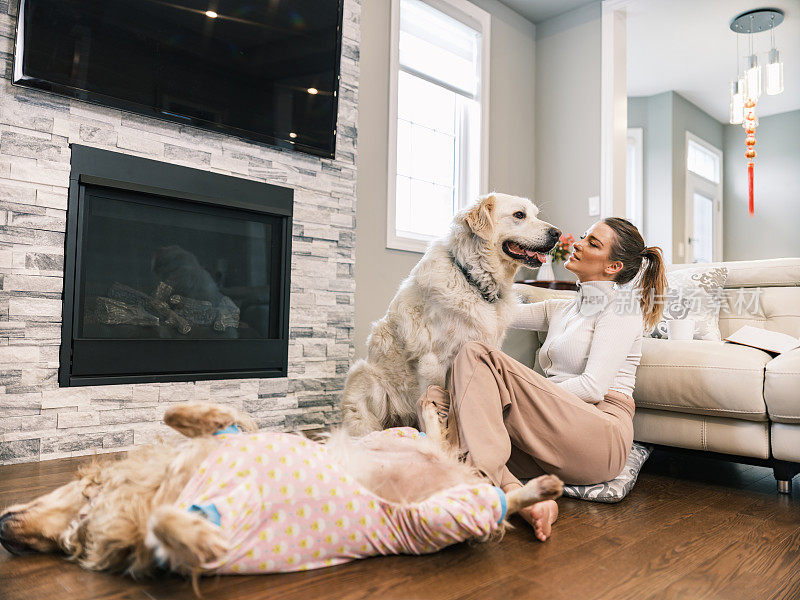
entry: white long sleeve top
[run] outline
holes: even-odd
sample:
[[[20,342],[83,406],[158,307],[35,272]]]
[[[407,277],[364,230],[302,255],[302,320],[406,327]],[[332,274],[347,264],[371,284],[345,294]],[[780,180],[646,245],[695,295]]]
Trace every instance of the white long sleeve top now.
[[[635,382],[635,374],[641,358],[642,339],[644,327],[642,315],[637,302],[618,302],[620,289],[613,281],[592,281],[579,283],[579,294],[573,299],[552,299],[534,303],[517,305],[511,328],[547,331],[547,336],[539,351],[539,360],[545,376],[590,404],[599,403],[610,389],[631,396]]]

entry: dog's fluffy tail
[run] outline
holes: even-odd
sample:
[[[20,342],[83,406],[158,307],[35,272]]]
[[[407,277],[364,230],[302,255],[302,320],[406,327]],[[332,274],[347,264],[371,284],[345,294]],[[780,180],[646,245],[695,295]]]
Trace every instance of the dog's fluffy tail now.
[[[388,408],[390,404],[388,393],[371,365],[365,359],[359,359],[353,364],[348,373],[341,404],[343,416],[343,425],[350,434],[356,436],[361,436],[371,432],[381,430],[388,417]]]

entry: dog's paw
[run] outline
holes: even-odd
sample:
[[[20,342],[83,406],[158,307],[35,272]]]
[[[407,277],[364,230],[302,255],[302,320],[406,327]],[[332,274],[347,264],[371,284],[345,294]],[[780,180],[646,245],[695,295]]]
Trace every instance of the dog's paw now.
[[[549,500],[558,498],[563,493],[563,483],[556,475],[543,475],[533,480],[537,487],[539,495],[541,496],[541,500]]]
[[[196,556],[198,557],[200,564],[210,563],[224,556],[229,550],[229,543],[223,532],[218,528],[206,530],[201,538],[197,540],[195,547]]]
[[[195,568],[222,558],[229,551],[229,543],[222,530],[197,514],[179,510],[174,507],[166,506],[155,509],[148,522],[148,528],[144,544],[152,551],[157,562],[175,569]]]
[[[446,442],[448,427],[448,414],[450,407],[450,397],[449,392],[439,386],[431,385],[420,398],[417,403],[417,416],[423,431],[424,431],[434,440],[446,446]]]
[[[530,481],[521,488],[515,489],[507,493],[508,510],[510,515],[511,514],[533,504],[547,500],[553,500],[557,498],[562,494],[563,488],[563,483],[559,478],[553,475],[544,475]]]
[[[239,425],[244,432],[253,432],[257,430],[257,426],[251,418],[234,407],[207,402],[185,402],[169,408],[164,415],[164,423],[188,437],[197,437],[211,435],[233,424]]]

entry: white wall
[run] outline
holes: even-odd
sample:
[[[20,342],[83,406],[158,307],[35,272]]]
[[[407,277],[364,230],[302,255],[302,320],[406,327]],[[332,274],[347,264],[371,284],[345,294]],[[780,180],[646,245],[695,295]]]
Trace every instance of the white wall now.
[[[599,218],[588,215],[588,197],[600,195],[601,149],[600,105],[601,101],[601,4],[597,2],[537,24],[535,98],[537,122],[536,135],[535,201],[541,208],[542,218],[577,237]],[[571,273],[557,265],[556,276],[563,279],[575,279]]]
[[[382,316],[402,280],[421,257],[419,253],[386,249],[387,189],[387,139],[388,135],[390,0],[363,0],[361,16],[359,111],[359,142],[356,229],[355,278],[356,282],[354,343],[356,356],[366,355],[366,339],[372,322]],[[491,13],[491,35],[489,145],[489,189],[531,197],[534,192],[534,102],[535,32],[533,24],[495,0],[473,0],[475,4]]]

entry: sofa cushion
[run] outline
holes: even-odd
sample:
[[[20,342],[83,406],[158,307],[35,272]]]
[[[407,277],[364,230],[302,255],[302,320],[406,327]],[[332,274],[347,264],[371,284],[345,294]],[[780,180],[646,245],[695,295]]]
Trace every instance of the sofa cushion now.
[[[800,462],[800,425],[796,425],[783,423],[773,423],[771,426],[771,433],[772,453],[775,459],[796,462]]]
[[[757,422],[726,418],[643,409],[636,411],[634,418],[634,439],[642,443],[648,443],[766,459],[770,457],[770,422]],[[782,425],[786,427],[796,427],[792,425]]]
[[[768,417],[763,394],[765,365],[771,360],[770,354],[754,348],[722,342],[698,340],[683,341],[643,338],[642,359],[636,375],[636,383],[633,394],[637,407],[755,421],[767,421]]]
[[[764,396],[770,418],[775,422],[788,423],[800,423],[800,348],[799,348],[780,355],[768,362],[765,368]]]
[[[764,328],[771,331],[781,332],[796,337],[800,337],[800,287],[787,287],[739,288],[724,290],[726,301],[721,308],[719,318],[719,326],[723,339],[746,325]]]
[[[712,263],[706,263],[706,267],[724,266],[728,271],[728,278],[725,286],[730,288],[739,287],[763,287],[786,286],[797,286],[800,281],[800,258],[785,258],[763,259],[747,261],[732,261]],[[671,265],[670,271],[695,268],[696,264],[692,263]]]

